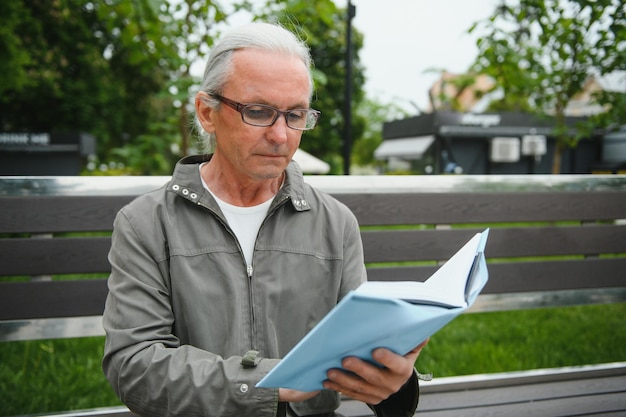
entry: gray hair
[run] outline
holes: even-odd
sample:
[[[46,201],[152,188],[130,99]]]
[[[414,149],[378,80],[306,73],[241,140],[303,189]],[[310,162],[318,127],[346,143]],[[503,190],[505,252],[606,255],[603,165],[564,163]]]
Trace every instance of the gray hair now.
[[[301,59],[305,66],[309,71],[310,97],[313,93],[313,82],[311,72],[312,60],[308,46],[293,33],[276,24],[255,22],[240,27],[229,32],[212,49],[205,68],[202,82],[199,91],[221,94],[232,70],[232,60],[233,52],[241,49],[250,48],[271,52],[278,52],[290,56],[295,56]],[[204,152],[211,152],[215,145],[215,134],[206,132],[201,128],[196,115],[196,124],[200,133]],[[217,108],[220,103],[216,100],[210,100],[207,104],[212,107]]]

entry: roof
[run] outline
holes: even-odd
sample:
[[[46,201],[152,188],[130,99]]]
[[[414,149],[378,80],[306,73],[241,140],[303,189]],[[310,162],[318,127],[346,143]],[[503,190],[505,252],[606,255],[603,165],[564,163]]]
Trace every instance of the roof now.
[[[300,166],[303,173],[308,174],[327,174],[330,170],[330,165],[327,163],[317,158],[303,150],[298,148],[295,153],[292,159],[296,161]]]
[[[427,135],[423,136],[420,136],[396,139],[392,139],[384,140],[374,152],[375,159],[386,159],[392,157],[397,157],[409,159],[420,159],[424,153],[425,153],[435,140],[434,135]]]

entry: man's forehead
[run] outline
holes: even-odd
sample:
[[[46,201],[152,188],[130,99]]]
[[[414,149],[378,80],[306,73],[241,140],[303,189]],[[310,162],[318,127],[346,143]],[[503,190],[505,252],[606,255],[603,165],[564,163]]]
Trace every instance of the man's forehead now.
[[[301,94],[308,99],[310,91],[309,71],[299,57],[279,52],[261,50],[261,49],[246,48],[235,51],[233,55],[233,66],[231,75],[225,85],[225,90],[243,90],[250,93],[278,89],[283,95],[289,93]]]
[[[299,63],[306,69],[304,63],[299,56],[286,52],[262,49],[260,48],[249,47],[235,50],[233,53],[233,61],[245,63],[249,62],[258,63],[262,63],[266,62],[270,63],[278,61],[286,61],[295,63]]]

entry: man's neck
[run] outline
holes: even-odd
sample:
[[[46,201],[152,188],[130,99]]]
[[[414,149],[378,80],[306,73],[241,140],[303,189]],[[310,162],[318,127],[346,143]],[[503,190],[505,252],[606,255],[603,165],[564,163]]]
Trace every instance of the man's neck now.
[[[256,206],[268,200],[276,195],[280,189],[284,180],[285,176],[284,172],[276,178],[260,179],[254,179],[250,178],[242,179],[234,175],[230,175],[224,170],[220,169],[218,164],[210,162],[203,164],[200,170],[202,178],[212,192],[222,200],[232,205],[244,207]]]

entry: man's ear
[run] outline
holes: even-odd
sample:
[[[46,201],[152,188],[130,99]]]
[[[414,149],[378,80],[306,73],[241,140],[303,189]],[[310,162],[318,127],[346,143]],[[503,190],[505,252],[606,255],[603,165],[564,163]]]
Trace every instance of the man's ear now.
[[[215,133],[215,127],[212,118],[215,113],[215,109],[209,106],[209,102],[211,99],[206,92],[198,92],[195,97],[195,107],[196,115],[200,124],[206,133]]]

